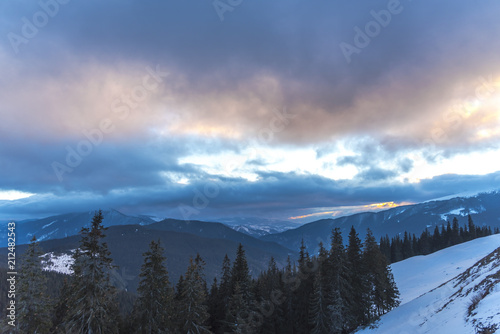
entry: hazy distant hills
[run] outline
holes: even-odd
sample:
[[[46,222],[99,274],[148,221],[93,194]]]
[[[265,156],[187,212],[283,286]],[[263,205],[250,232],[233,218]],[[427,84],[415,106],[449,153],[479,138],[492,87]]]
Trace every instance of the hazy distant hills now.
[[[328,245],[331,230],[336,227],[340,228],[346,241],[350,229],[353,225],[363,239],[367,228],[371,229],[377,238],[386,234],[394,236],[405,231],[419,234],[427,228],[432,232],[436,225],[446,224],[447,220],[452,221],[454,217],[457,217],[461,226],[467,222],[467,214],[471,215],[476,225],[488,225],[492,227],[500,227],[500,192],[496,192],[484,193],[469,197],[460,197],[444,200],[431,201],[419,204],[399,207],[375,213],[368,212],[332,219],[325,219],[306,224],[298,228],[275,234],[263,236],[261,240],[274,241],[291,249],[298,249],[303,238],[310,252],[314,251],[320,241]]]
[[[261,237],[269,234],[273,234],[282,232],[291,229],[296,228],[302,225],[301,223],[286,221],[277,219],[273,219],[258,217],[233,217],[229,218],[222,218],[215,220],[228,226],[237,231],[256,237]]]
[[[151,240],[160,238],[166,250],[167,264],[173,281],[183,274],[188,264],[189,257],[201,253],[207,264],[206,274],[209,282],[219,273],[223,257],[226,253],[232,258],[239,242],[243,244],[246,250],[251,270],[255,274],[266,268],[270,257],[274,256],[280,266],[284,264],[289,254],[295,261],[302,237],[310,253],[314,253],[320,240],[328,247],[331,230],[336,227],[340,227],[346,242],[350,227],[354,226],[362,239],[368,226],[377,238],[387,234],[392,237],[405,231],[418,234],[427,228],[432,231],[437,224],[439,226],[457,217],[461,225],[467,223],[467,214],[471,215],[476,225],[500,226],[500,191],[472,196],[452,198],[399,207],[374,213],[368,212],[332,219],[323,219],[295,228],[296,223],[279,221],[263,218],[228,218],[223,221],[227,224],[198,221],[187,221],[168,219],[158,222],[146,216],[132,217],[113,210],[104,211],[103,224],[109,227],[107,240],[116,263],[119,267],[116,277],[125,281],[122,285],[134,290],[137,283],[137,277],[142,261],[142,254],[147,248]],[[16,222],[17,251],[21,254],[33,235],[37,236],[46,252],[67,253],[78,246],[80,228],[90,225],[94,212],[72,213],[40,219]],[[6,233],[0,236],[1,246],[6,246]]]
[[[88,212],[71,213],[48,217],[47,218],[22,221],[16,222],[16,243],[19,245],[29,243],[34,234],[39,241],[62,238],[78,234],[82,227],[89,227],[92,219],[95,213],[93,210]],[[104,226],[127,225],[146,225],[155,222],[154,220],[145,216],[135,217],[126,215],[116,210],[107,210],[103,212],[104,219],[103,222]],[[6,246],[6,240],[7,234],[5,233],[0,236],[0,246]]]
[[[220,272],[223,259],[226,252],[233,261],[239,242],[243,243],[252,275],[258,275],[261,271],[266,269],[272,255],[280,266],[284,265],[289,254],[295,259],[295,253],[275,243],[262,241],[230,229],[221,224],[194,222],[190,223],[182,222],[163,221],[149,226],[132,225],[112,226],[106,232],[105,240],[108,244],[114,263],[119,266],[113,276],[118,285],[135,292],[139,279],[138,275],[143,261],[142,254],[147,250],[151,240],[161,240],[167,259],[167,267],[172,281],[176,282],[181,274],[185,273],[191,256],[195,257],[198,252],[206,262],[206,277],[209,284]],[[68,254],[78,247],[80,236],[76,235],[65,238],[42,241],[40,244],[44,252],[64,253]],[[192,233],[172,231],[183,223],[188,226]],[[23,254],[27,245],[17,246],[17,253]],[[1,265],[5,267],[6,256],[2,256]],[[219,238],[211,236],[216,234],[215,230],[222,233]],[[203,224],[202,231],[195,231],[199,224]],[[0,253],[5,253],[7,249],[3,248]],[[202,234],[206,233],[205,237],[193,233]]]
[[[201,237],[231,240],[244,245],[265,249],[272,252],[281,252],[284,247],[274,242],[263,241],[244,233],[239,232],[221,223],[206,222],[200,221],[187,221],[171,219],[164,219],[166,220],[149,225],[147,228],[164,231],[173,231],[193,234]],[[299,251],[297,249],[291,251]]]

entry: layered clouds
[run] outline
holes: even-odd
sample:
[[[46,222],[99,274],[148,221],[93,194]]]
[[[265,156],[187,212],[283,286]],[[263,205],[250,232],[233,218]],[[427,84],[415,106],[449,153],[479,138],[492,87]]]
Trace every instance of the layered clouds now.
[[[0,81],[0,190],[35,194],[29,198],[0,201],[1,218],[16,218],[113,206],[131,213],[144,213],[178,217],[214,218],[225,215],[263,215],[284,218],[379,202],[414,202],[464,191],[479,190],[498,185],[498,165],[500,109],[500,73],[498,32],[500,5],[493,1],[373,1],[341,3],[319,1],[239,1],[220,8],[220,2],[94,1],[8,1],[1,4]]]

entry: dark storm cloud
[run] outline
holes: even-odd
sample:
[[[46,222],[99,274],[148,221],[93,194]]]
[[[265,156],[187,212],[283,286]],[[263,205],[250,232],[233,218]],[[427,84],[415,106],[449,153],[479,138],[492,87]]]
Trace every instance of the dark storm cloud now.
[[[72,1],[60,5],[56,14],[25,44],[20,44],[18,54],[13,54],[12,42],[5,38],[1,41],[6,59],[16,64],[17,76],[4,84],[22,91],[22,83],[34,78],[57,80],[68,81],[67,75],[77,67],[96,63],[103,67],[116,68],[117,64],[128,64],[131,69],[143,64],[149,65],[160,64],[173,73],[175,89],[157,93],[171,97],[173,109],[184,110],[183,128],[195,121],[239,128],[245,135],[266,125],[268,112],[277,106],[286,106],[297,117],[287,130],[276,134],[276,140],[298,144],[323,142],[347,135],[372,135],[393,149],[419,146],[433,139],[437,146],[458,147],[477,146],[481,144],[462,137],[471,138],[484,118],[462,120],[459,125],[442,120],[447,103],[456,97],[456,84],[471,84],[474,92],[477,77],[499,73],[500,65],[496,60],[500,45],[495,35],[500,27],[497,15],[500,5],[492,0],[476,2],[447,0],[442,2],[396,0],[388,1],[335,2],[318,0],[306,1],[246,1],[225,14],[222,22],[210,1],[90,1],[82,2]],[[0,33],[7,37],[9,33],[22,34],[23,17],[30,21],[43,9],[38,2],[4,2],[2,17],[5,23]],[[352,62],[348,64],[339,46],[342,42],[355,45],[356,27],[366,31],[366,26],[390,7],[398,7],[397,11],[361,51],[352,55]],[[446,137],[433,138],[435,132],[444,132]],[[11,107],[13,112],[30,106]],[[48,112],[53,114],[53,104]]]
[[[280,218],[286,218],[314,207],[333,208],[348,205],[365,205],[381,202],[419,202],[465,191],[473,192],[491,188],[491,184],[499,184],[500,174],[496,173],[482,176],[460,175],[448,175],[436,177],[416,184],[394,182],[378,186],[363,186],[355,181],[335,181],[312,175],[269,173],[256,182],[250,182],[240,179],[218,179],[213,176],[211,181],[197,181],[189,185],[171,184],[159,185],[146,188],[132,188],[121,191],[112,192],[104,196],[97,194],[81,192],[62,195],[37,195],[29,198],[13,201],[0,201],[0,207],[3,219],[33,216],[40,216],[60,213],[62,207],[66,212],[92,210],[99,208],[113,208],[136,214],[143,213],[156,215],[160,217],[172,217],[188,219],[206,219],[234,215],[256,215]]]
[[[114,143],[108,140],[97,146],[88,146],[88,141],[84,138],[80,141],[68,141],[56,144],[18,142],[14,144],[0,144],[0,167],[4,176],[0,180],[0,189],[16,189],[22,191],[37,193],[52,192],[60,194],[73,191],[92,192],[99,194],[106,194],[113,190],[140,187],[155,186],[172,182],[167,173],[179,173],[194,179],[201,178],[206,175],[194,166],[187,164],[178,164],[178,158],[190,152],[187,138],[184,142],[161,140],[147,143],[145,138],[135,138],[127,142]]]
[[[394,182],[394,177],[412,170],[413,162],[402,155],[407,150],[437,147],[444,156],[498,145],[497,137],[478,142],[474,135],[488,120],[489,108],[470,116],[445,114],[450,105],[477,98],[476,91],[482,84],[478,77],[498,76],[500,43],[498,37],[500,3],[490,0],[400,1],[398,14],[393,14],[389,23],[347,62],[339,43],[355,44],[355,27],[362,29],[375,18],[371,11],[387,10],[390,1],[335,1],[313,0],[244,1],[220,20],[210,1],[123,1],[73,0],[59,5],[57,13],[47,18],[47,22],[27,36],[25,25],[43,10],[39,1],[3,1],[0,5],[0,92],[0,140],[0,189],[15,189],[40,194],[27,199],[0,203],[0,212],[35,214],[94,209],[98,207],[133,208],[137,212],[179,215],[178,205],[193,205],[193,199],[213,178],[221,189],[202,212],[220,216],[229,206],[234,213],[271,213],[283,210],[392,201],[418,201],[498,183],[498,174],[481,177],[448,175],[412,184]],[[355,179],[335,181],[314,175],[261,173],[255,182],[235,178],[225,179],[207,174],[198,166],[178,163],[180,159],[189,155],[242,150],[241,138],[256,137],[273,124],[274,108],[286,106],[293,118],[283,131],[274,132],[272,146],[312,144],[327,145],[317,151],[318,159],[329,152],[328,144],[344,136],[353,137],[355,155],[339,158],[337,165],[355,165],[360,171]],[[116,132],[59,180],[53,169],[53,161],[64,163],[68,145],[74,148],[81,138],[81,130],[96,126],[109,112],[116,98],[133,90],[143,79],[147,68],[158,65],[170,74],[137,112],[121,123],[116,122]],[[179,174],[191,180],[189,186],[178,183]],[[11,33],[26,40],[16,46]],[[186,140],[186,136],[201,134],[202,138]],[[151,140],[164,131],[160,143]],[[385,181],[384,186],[363,183]],[[250,163],[263,168],[261,159]],[[433,152],[428,159],[440,161]],[[390,160],[392,167],[379,166]]]

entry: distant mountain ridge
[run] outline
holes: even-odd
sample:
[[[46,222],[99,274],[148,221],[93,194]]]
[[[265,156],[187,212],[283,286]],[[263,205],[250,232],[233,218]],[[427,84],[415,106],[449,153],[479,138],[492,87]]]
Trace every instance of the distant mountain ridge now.
[[[89,227],[95,212],[93,211],[87,211],[89,212],[70,213],[38,219],[17,222],[16,227],[16,244],[20,245],[29,243],[33,236],[36,236],[38,241],[63,238],[70,236],[77,235],[80,231],[82,227]],[[105,227],[120,225],[146,225],[156,222],[150,218],[145,216],[136,217],[126,215],[116,210],[112,209],[103,211],[104,220],[103,223]],[[0,235],[0,246],[6,245],[6,241],[7,233]]]
[[[440,226],[457,217],[461,226],[466,223],[469,213],[477,226],[487,225],[492,227],[500,227],[500,191],[487,192],[468,197],[458,197],[445,200],[426,202],[412,205],[402,206],[378,212],[366,212],[338,218],[324,219],[309,223],[295,229],[261,237],[262,240],[273,241],[291,249],[298,249],[303,238],[310,253],[315,251],[320,241],[328,246],[331,230],[336,227],[340,227],[345,241],[352,225],[357,230],[361,237],[364,237],[367,228],[370,228],[377,238],[384,235],[394,236],[405,231],[416,234],[420,234],[427,228],[432,232],[435,226]]]
[[[419,204],[403,206],[377,212],[365,212],[337,218],[323,219],[296,227],[298,223],[265,218],[245,217],[222,218],[217,221],[221,223],[208,223],[201,221],[185,221],[173,219],[167,219],[161,220],[170,224],[163,225],[163,229],[180,232],[191,233],[202,236],[220,237],[221,233],[232,236],[231,229],[244,235],[256,237],[264,241],[272,241],[292,250],[297,250],[303,237],[310,252],[314,251],[320,241],[328,246],[331,230],[335,227],[340,227],[345,238],[351,226],[355,227],[362,238],[368,226],[377,238],[386,234],[393,236],[406,230],[412,233],[420,234],[425,228],[433,229],[436,225],[440,226],[455,217],[459,218],[459,223],[463,225],[468,214],[472,216],[476,225],[488,225],[492,227],[500,226],[500,192],[493,191],[469,196],[424,202]],[[82,227],[89,226],[94,211],[79,213],[71,213],[39,219],[19,221],[16,228],[17,245],[29,243],[34,234],[39,241],[63,238],[78,234]],[[103,212],[105,226],[128,225],[144,225],[157,224],[158,220],[148,216],[129,216],[115,210],[107,210]],[[212,224],[209,229],[201,233],[196,232],[202,228],[204,224]],[[0,236],[0,246],[6,245],[6,233]]]
[[[237,231],[256,237],[261,237],[269,234],[273,234],[282,232],[287,230],[296,228],[304,224],[302,224],[295,222],[286,221],[277,219],[273,219],[257,217],[232,217],[230,218],[224,218],[216,219],[216,221],[220,222],[228,226]]]
[[[161,240],[162,245],[165,249],[166,263],[170,276],[171,281],[175,283],[181,275],[185,273],[190,257],[200,253],[206,264],[205,274],[208,284],[220,274],[222,262],[226,253],[233,261],[239,243],[243,244],[251,274],[255,277],[266,268],[272,256],[280,267],[284,266],[289,255],[294,260],[297,253],[275,243],[263,241],[235,231],[219,223],[191,222],[166,220],[154,224],[144,225],[119,225],[108,227],[104,241],[108,244],[114,263],[119,267],[112,274],[112,278],[117,286],[134,292],[139,282],[139,274],[143,259],[142,254],[148,250],[149,244],[152,240]],[[71,254],[72,250],[78,248],[80,235],[75,235],[64,238],[41,241],[40,246],[44,253],[50,253],[54,256],[59,256],[63,254]],[[7,248],[0,248],[0,254],[5,254],[0,257],[0,266],[6,267]],[[26,251],[28,245],[19,245],[16,249],[20,256]]]

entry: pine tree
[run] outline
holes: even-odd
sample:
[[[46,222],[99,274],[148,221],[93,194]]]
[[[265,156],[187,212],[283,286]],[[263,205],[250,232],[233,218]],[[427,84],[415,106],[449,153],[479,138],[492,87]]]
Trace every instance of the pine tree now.
[[[245,252],[241,243],[240,242],[231,273],[231,280],[232,294],[229,302],[229,306],[226,315],[226,323],[237,333],[250,333],[256,330],[256,322],[258,314],[254,311],[255,299],[251,289],[251,280],[248,265],[246,258]]]
[[[160,246],[160,239],[157,243],[153,240],[150,244],[150,249],[143,254],[144,260],[139,277],[141,278],[137,291],[139,295],[134,308],[136,323],[138,332],[150,334],[155,333],[167,333],[172,330],[173,292],[169,282],[169,278],[165,263],[164,249]]]
[[[439,229],[439,228],[436,224],[432,237],[432,252],[434,252],[440,249],[441,242],[441,235]],[[420,255],[419,253],[418,255]]]
[[[177,303],[178,302],[182,299],[182,293],[184,285],[184,276],[182,275],[180,275],[179,279],[176,285],[174,299]]]
[[[239,283],[241,289],[243,294],[246,295],[246,298],[249,298],[250,290],[250,280],[251,282],[250,275],[248,265],[246,258],[245,252],[241,243],[240,243],[238,247],[235,260],[233,264],[231,275],[231,284],[233,291],[237,283]]]
[[[46,292],[47,280],[43,273],[41,258],[42,252],[39,247],[39,243],[36,241],[36,237],[33,237],[23,258],[19,279],[18,292],[19,299],[18,308],[18,329],[24,333],[48,333],[51,327],[50,302]]]
[[[318,269],[314,276],[313,293],[310,297],[309,306],[309,320],[311,327],[311,333],[317,334],[330,333],[332,325],[331,323],[332,317],[329,307],[332,303],[330,296],[331,290],[330,285],[330,279],[324,269],[327,261],[328,261],[328,252],[324,247],[322,242],[320,242],[318,256],[317,260],[318,264]]]
[[[113,267],[107,244],[103,241],[105,229],[102,224],[103,217],[101,209],[93,218],[90,228],[82,228],[80,246],[74,254],[73,275],[71,286],[72,294],[69,303],[70,307],[67,314],[65,324],[66,331],[72,333],[89,333],[104,334],[117,332],[117,327],[115,322],[117,315],[117,308],[114,301],[115,289],[110,282],[110,271]]]
[[[294,266],[292,266],[291,259],[289,255],[287,258],[287,264],[284,269],[282,277],[284,296],[284,301],[282,305],[284,314],[283,319],[283,333],[294,333],[294,310],[295,306],[294,303],[295,293],[296,289],[300,286],[300,281],[296,278],[297,274]]]
[[[350,281],[352,289],[352,300],[350,314],[352,315],[353,321],[350,325],[351,329],[355,329],[358,325],[367,323],[368,306],[367,299],[368,295],[366,278],[362,249],[362,243],[354,227],[352,225],[349,236],[347,251],[347,258],[350,268]]]
[[[350,271],[347,256],[344,247],[341,233],[339,228],[335,228],[332,232],[331,241],[331,247],[328,260],[325,269],[327,274],[330,279],[330,296],[332,304],[329,307],[331,318],[331,333],[341,333],[346,330],[353,322],[354,315],[349,312],[352,308],[352,288],[350,280],[352,275]]]
[[[212,309],[210,313],[210,322],[212,326],[212,331],[217,334],[221,334],[229,331],[230,329],[225,321],[226,313],[227,306],[232,295],[231,262],[229,258],[226,254],[223,260],[221,272],[220,277],[220,283],[217,289],[217,296],[213,298]]]
[[[402,251],[403,255],[403,259],[405,259],[414,256],[414,254],[411,240],[409,235],[407,231],[404,232],[403,245]]]
[[[370,229],[368,229],[365,241],[365,246],[363,256],[367,274],[369,291],[369,297],[368,299],[371,305],[370,310],[370,321],[395,307],[399,305],[398,296],[399,298],[399,292],[396,286],[389,266],[384,256],[381,252]]]
[[[309,311],[309,303],[307,302],[313,292],[314,274],[311,269],[312,265],[312,262],[306,248],[304,240],[302,239],[299,253],[298,266],[298,272],[294,278],[299,283],[293,294],[293,297],[291,302],[293,306],[293,315],[292,315],[294,331],[296,333],[304,333],[310,330],[309,322],[310,318]]]
[[[206,324],[209,317],[208,310],[206,303],[206,297],[204,275],[204,262],[198,254],[194,261],[192,257],[184,278],[180,293],[180,299],[178,307],[178,318],[180,330],[183,333],[190,334],[211,333]]]
[[[472,219],[471,215],[469,213],[468,218],[468,226],[469,240],[471,240],[476,239],[477,235],[476,234],[476,228]]]
[[[219,288],[216,276],[214,279],[209,292],[207,300],[207,310],[209,314],[208,325],[212,332],[217,334],[219,327],[219,317],[221,302],[220,304]]]
[[[58,297],[57,302],[54,308],[53,321],[52,319],[53,324],[52,333],[64,333],[64,320],[68,313],[70,307],[69,302],[71,298],[72,293],[71,292],[71,287],[70,283],[67,278],[65,278]]]
[[[261,274],[258,279],[256,285],[256,299],[261,313],[265,318],[259,332],[265,334],[271,334],[284,332],[284,283],[282,279],[282,273],[278,268],[276,262],[272,256],[268,265],[268,269]]]
[[[451,244],[454,245],[461,243],[460,236],[459,226],[458,219],[455,217],[454,217],[452,225],[452,231]]]

